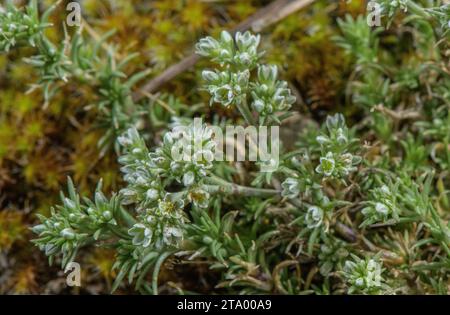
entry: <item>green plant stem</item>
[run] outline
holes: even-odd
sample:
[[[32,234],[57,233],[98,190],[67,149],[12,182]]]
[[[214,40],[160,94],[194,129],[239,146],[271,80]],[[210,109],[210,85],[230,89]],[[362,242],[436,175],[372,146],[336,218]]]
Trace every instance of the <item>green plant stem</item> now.
[[[208,179],[209,182],[215,185],[207,186],[209,191],[215,193],[219,192],[232,195],[249,196],[256,196],[260,197],[269,196],[279,195],[282,193],[278,190],[270,189],[256,188],[238,185],[227,181],[220,178],[212,174]]]
[[[239,110],[241,114],[249,125],[256,125],[253,115],[249,108],[246,100],[243,101],[243,102],[236,105]]]
[[[412,1],[409,1],[407,5],[409,10],[413,13],[420,16],[428,19],[430,16],[425,10],[424,8],[417,4]]]
[[[131,239],[130,235],[129,235],[120,229],[121,228],[115,225],[109,224],[108,223],[107,227],[113,234],[120,238],[127,239]]]
[[[174,251],[170,251],[162,254],[158,259],[156,263],[153,271],[152,280],[152,290],[154,295],[158,295],[158,278],[160,269],[165,259],[174,253]]]

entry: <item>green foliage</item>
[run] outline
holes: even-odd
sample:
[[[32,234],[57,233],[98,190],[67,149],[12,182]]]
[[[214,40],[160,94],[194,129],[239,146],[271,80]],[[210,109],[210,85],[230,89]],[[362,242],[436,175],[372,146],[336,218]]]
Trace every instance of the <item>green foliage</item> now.
[[[62,253],[62,267],[64,268],[68,263],[73,261],[78,249],[82,246],[102,238],[113,230],[117,223],[114,218],[116,212],[119,212],[120,204],[116,196],[114,196],[108,201],[101,191],[101,182],[98,184],[94,200],[85,199],[81,200],[75,189],[71,180],[69,178],[68,185],[68,196],[61,195],[62,205],[52,208],[50,218],[39,215],[41,224],[33,227],[32,231],[40,236],[34,242],[49,258],[51,263],[56,255]]]
[[[21,82],[30,65],[38,71],[28,80],[43,90],[45,108],[35,104],[42,102],[34,88],[27,99],[10,79],[0,99],[0,189],[5,188],[6,200],[24,200],[23,207],[39,199],[40,223],[34,226],[35,244],[52,260],[67,265],[95,247],[110,251],[111,255],[93,259],[114,282],[107,286],[111,291],[126,290],[129,283],[140,293],[329,294],[448,294],[450,259],[449,202],[448,198],[450,73],[448,62],[448,6],[442,1],[376,1],[381,4],[384,27],[368,27],[360,4],[339,4],[330,9],[328,1],[319,1],[308,11],[294,14],[264,34],[220,32],[256,9],[251,3],[223,4],[174,0],[147,3],[120,1],[115,5],[101,1],[84,1],[85,20],[96,22],[96,16],[103,13],[101,25],[96,25],[105,35],[97,36],[87,23],[82,30],[57,32],[49,23],[51,10],[38,17],[46,6],[32,1],[23,11],[10,6],[0,14],[2,51],[9,52],[3,72]],[[214,139],[210,125],[240,124],[244,119],[249,126],[280,125],[282,154],[279,167],[272,172],[258,173],[253,162],[236,163],[213,161]],[[136,103],[132,96],[139,81],[149,74],[156,74],[182,57],[173,51],[189,51],[197,37],[204,33],[221,35],[202,39],[196,46],[197,52],[216,65],[211,71],[202,60],[196,74],[206,82],[207,96],[196,92],[200,84],[189,71],[161,88],[172,93],[148,94],[148,98]],[[48,210],[54,201],[48,187],[54,190],[69,169],[80,190],[79,194],[69,179],[67,196],[61,195],[61,204]],[[7,249],[16,246],[23,229],[14,217],[0,216],[0,226],[12,226],[13,237],[0,239]],[[175,160],[172,153],[185,146],[193,148],[200,141],[204,151]],[[102,176],[105,184],[103,195],[101,180],[92,200],[81,196]],[[106,148],[115,146],[122,178],[116,180],[116,157]],[[7,60],[21,56],[28,53],[25,65]],[[23,174],[15,187],[8,187],[18,173]],[[206,124],[196,125],[191,118],[201,116]],[[21,131],[12,129],[18,122],[27,126]],[[147,28],[149,36],[145,43],[140,33]],[[17,189],[23,179],[27,193]],[[342,18],[347,8],[354,14]],[[12,22],[17,28],[4,32]],[[129,50],[144,52],[137,56]],[[118,27],[117,33],[107,32]],[[100,142],[100,152],[94,148]]]
[[[41,38],[42,32],[49,27],[53,25],[47,21],[48,16],[55,8],[55,6],[50,7],[43,15],[41,20],[39,17],[38,4],[37,0],[31,1],[24,12],[15,7],[12,1],[8,0],[5,8],[0,11],[0,30],[1,34],[0,47],[0,51],[4,51],[8,52],[12,48],[23,45],[30,45],[36,47]]]

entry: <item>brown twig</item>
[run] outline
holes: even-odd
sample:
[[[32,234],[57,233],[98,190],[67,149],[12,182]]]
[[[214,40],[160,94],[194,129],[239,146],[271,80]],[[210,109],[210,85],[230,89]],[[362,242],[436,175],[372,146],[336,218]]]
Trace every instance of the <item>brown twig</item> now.
[[[281,20],[291,14],[301,9],[314,2],[316,0],[277,0],[258,11],[247,19],[240,23],[231,30],[232,34],[239,31],[251,30],[258,32],[267,27]],[[138,91],[133,94],[134,101],[138,101],[145,97],[146,93],[153,93],[160,87],[181,73],[195,65],[201,57],[193,53],[179,62],[171,66],[159,75],[145,84]]]
[[[373,110],[377,111],[388,116],[397,121],[406,120],[410,119],[411,120],[416,120],[420,118],[420,113],[416,111],[409,110],[405,111],[395,111],[385,107],[381,104],[380,104],[373,106]]]

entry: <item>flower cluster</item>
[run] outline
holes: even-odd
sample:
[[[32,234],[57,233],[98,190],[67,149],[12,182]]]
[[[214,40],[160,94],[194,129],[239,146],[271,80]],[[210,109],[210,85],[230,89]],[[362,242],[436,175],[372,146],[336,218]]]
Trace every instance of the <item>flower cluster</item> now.
[[[252,94],[253,100],[252,107],[259,113],[264,116],[267,116],[275,112],[282,112],[290,109],[291,105],[295,103],[296,99],[291,93],[291,91],[288,87],[288,83],[285,81],[281,81],[277,79],[278,75],[278,68],[275,66],[260,65],[258,68],[257,76],[258,80],[254,83],[252,83]]]
[[[354,293],[373,294],[379,294],[384,285],[382,275],[384,268],[382,268],[382,264],[378,261],[378,257],[368,258],[362,259],[352,254],[353,261],[346,261],[343,271],[343,275],[349,285],[348,292],[350,294]]]
[[[364,214],[365,219],[361,225],[361,226],[365,226],[380,222],[384,224],[389,223],[394,223],[398,221],[399,217],[400,210],[397,205],[396,196],[397,192],[396,185],[390,188],[386,185],[381,186],[370,191],[371,200],[367,202],[367,206],[362,211],[363,216]]]
[[[316,138],[317,142],[320,144],[321,150],[320,164],[316,168],[316,172],[323,175],[325,177],[344,178],[356,170],[356,166],[361,162],[361,157],[360,157],[349,152],[357,140],[352,138],[346,125],[344,117],[340,114],[336,114],[335,116],[330,116],[327,118],[326,125],[327,133],[321,135]]]
[[[260,40],[260,35],[254,36],[250,32],[236,33],[234,41],[229,32],[223,31],[219,40],[208,37],[200,41],[196,47],[198,54],[209,58],[223,68],[215,71],[206,70],[201,74],[206,82],[206,88],[211,95],[210,104],[218,103],[226,107],[236,105],[248,123],[252,123],[253,115],[247,105],[251,103],[251,107],[258,113],[261,125],[265,122],[267,117],[271,117],[273,121],[280,123],[279,118],[276,114],[288,111],[295,100],[288,86],[287,82],[278,80],[278,70],[276,66],[259,65],[259,60],[262,54],[257,51]],[[257,67],[257,78],[255,82],[251,82],[251,71]],[[253,101],[246,100],[250,94]]]
[[[219,41],[211,37],[202,38],[196,46],[196,50],[199,55],[206,57],[223,66],[232,67],[242,70],[251,69],[255,67],[261,55],[258,51],[258,47],[260,42],[260,35],[253,35],[249,32],[242,33],[237,32],[234,39],[227,31],[222,31]]]
[[[219,40],[209,37],[202,39],[196,46],[196,50],[198,54],[209,58],[213,61],[221,65],[224,69],[215,71],[205,70],[202,74],[203,78],[207,83],[206,88],[212,96],[211,99],[211,104],[215,102],[227,107],[231,105],[240,105],[246,101],[250,76],[250,72],[257,64],[260,55],[257,50],[260,40],[260,36],[252,35],[249,31],[243,34],[239,32],[235,34],[235,40],[228,32],[223,31]]]
[[[156,250],[160,250],[165,247],[178,246],[183,237],[183,233],[185,221],[183,209],[185,203],[181,200],[171,200],[168,195],[164,200],[159,200],[157,207],[146,210],[140,217],[140,223],[136,223],[133,227],[129,229],[128,233],[133,237],[132,244],[138,246],[148,247],[152,244]]]
[[[213,104],[214,102],[219,103],[226,107],[243,103],[245,100],[249,82],[250,72],[246,70],[237,73],[233,73],[229,71],[216,72],[205,70],[202,74],[203,78],[207,83],[207,90],[212,96],[210,103]]]
[[[353,154],[358,139],[354,138],[351,131],[347,128],[344,118],[340,113],[333,116],[328,116],[321,135],[315,136],[315,141],[312,145],[312,151],[317,151],[318,155],[317,160],[312,158],[312,153],[307,151],[303,152],[298,156],[291,157],[286,166],[290,164],[291,168],[281,168],[289,175],[281,185],[282,189],[282,196],[291,199],[299,197],[302,199],[312,198],[313,205],[323,205],[317,208],[312,206],[308,211],[308,226],[320,225],[322,214],[321,208],[328,206],[328,200],[322,189],[320,182],[324,177],[329,177],[343,179],[356,170],[356,166],[361,162],[361,157]]]
[[[132,128],[116,140],[123,147],[124,153],[118,160],[123,166],[121,170],[127,186],[109,200],[101,193],[101,182],[98,187],[93,202],[85,197],[83,204],[69,179],[69,198],[62,197],[63,206],[57,206],[57,212],[53,208],[51,218],[40,217],[42,224],[34,227],[33,231],[39,235],[35,243],[51,257],[62,252],[64,265],[73,260],[78,249],[92,240],[113,235],[118,235],[125,240],[130,240],[127,246],[159,251],[177,247],[182,241],[187,220],[184,210],[186,204],[191,203],[200,209],[208,207],[210,198],[207,190],[203,188],[203,180],[206,176],[206,171],[211,168],[215,143],[212,139],[212,130],[202,124],[196,125],[195,121],[189,125],[178,125],[165,134],[163,144],[150,152],[136,129]],[[123,206],[135,205],[136,218],[123,208]],[[168,191],[169,187],[182,184],[184,188],[177,192]],[[119,220],[123,226],[117,225]],[[197,150],[198,145],[201,149]]]
[[[136,204],[136,209],[139,213],[139,221],[128,231],[133,238],[133,244],[146,247],[151,244],[157,249],[178,244],[182,238],[185,220],[183,211],[185,203],[190,202],[203,209],[208,206],[209,194],[202,186],[203,181],[212,165],[216,143],[212,139],[212,130],[203,124],[197,124],[198,120],[188,125],[175,125],[173,130],[165,134],[162,145],[151,152],[147,148],[144,141],[139,135],[136,129],[130,129],[117,140],[123,147],[126,153],[119,158],[119,162],[123,165],[121,169],[124,175],[124,179],[129,185],[120,191],[124,204]],[[181,184],[185,189],[178,192],[168,192],[166,188],[174,183]]]
[[[132,128],[117,140],[124,146],[126,153],[119,158],[119,162],[125,166],[121,169],[124,174],[124,179],[130,184],[125,193],[125,195],[131,196],[130,187],[136,192],[137,201],[139,202],[145,199],[156,200],[160,194],[156,191],[161,190],[161,179],[175,180],[187,187],[195,186],[206,176],[206,172],[212,168],[215,155],[216,142],[213,139],[213,130],[204,124],[197,124],[197,120],[187,126],[181,125],[174,127],[172,131],[166,133],[162,145],[154,150],[153,152],[149,152],[139,135],[136,129]]]

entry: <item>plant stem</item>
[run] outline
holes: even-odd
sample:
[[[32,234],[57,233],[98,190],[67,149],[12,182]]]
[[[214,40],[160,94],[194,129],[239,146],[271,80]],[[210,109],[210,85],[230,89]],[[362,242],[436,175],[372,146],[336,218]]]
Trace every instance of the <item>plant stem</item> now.
[[[430,19],[430,15],[426,12],[424,8],[417,4],[412,1],[409,1],[407,5],[409,10],[413,13],[417,15],[421,16],[428,19],[429,17]]]
[[[174,251],[170,251],[162,254],[158,259],[156,263],[153,271],[152,280],[152,290],[154,295],[158,295],[158,279],[159,273],[161,266],[167,257],[168,257],[174,253]]]
[[[251,187],[243,186],[231,183],[218,177],[212,174],[208,179],[211,183],[216,185],[208,186],[207,185],[209,192],[218,192],[232,195],[251,196],[260,196],[258,197],[268,196],[279,195],[280,191],[272,189],[255,188]]]
[[[256,125],[254,118],[252,114],[252,113],[248,107],[247,102],[245,99],[243,102],[236,105],[239,110],[241,114],[249,125]]]

